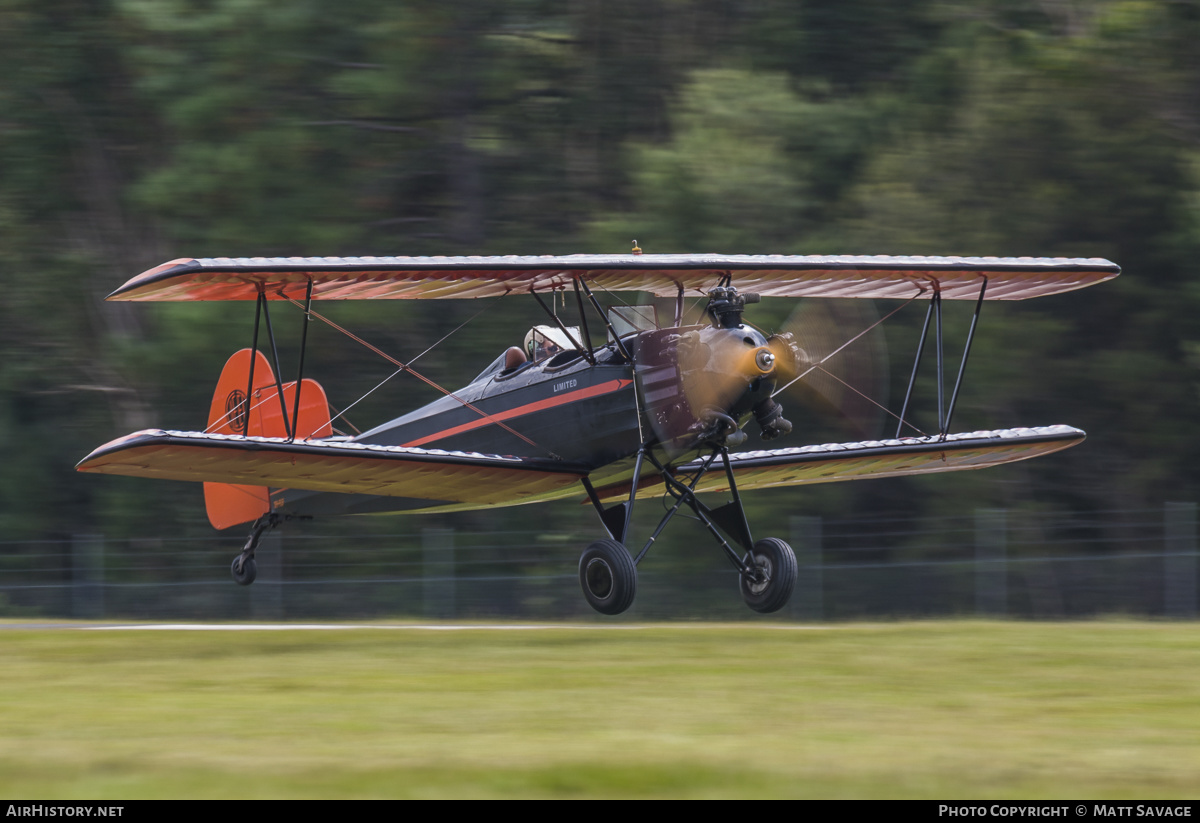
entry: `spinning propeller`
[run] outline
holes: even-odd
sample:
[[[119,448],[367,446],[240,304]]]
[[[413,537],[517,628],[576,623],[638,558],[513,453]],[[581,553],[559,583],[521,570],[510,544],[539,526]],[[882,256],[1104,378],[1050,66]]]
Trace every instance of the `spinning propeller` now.
[[[784,325],[784,332],[768,335],[741,319],[747,303],[758,303],[758,294],[739,294],[733,286],[721,286],[709,291],[708,326],[644,337],[634,360],[643,385],[648,415],[660,440],[682,451],[700,441],[721,442],[736,448],[748,439],[739,423],[752,415],[764,440],[772,440],[793,430],[776,396],[782,394],[791,407],[814,410],[818,417],[837,416],[851,424],[858,436],[869,438],[878,427],[882,406],[875,401],[886,388],[882,334],[874,331],[869,309],[856,300],[847,307],[818,300],[793,312]]]
[[[872,302],[859,300],[809,300],[800,304],[785,321],[772,349],[779,352],[781,364],[776,370],[778,386],[774,393],[793,410],[802,407],[824,420],[833,420],[860,439],[875,439],[882,430],[888,400],[889,378],[886,341]],[[784,348],[796,351],[795,359],[785,359]]]

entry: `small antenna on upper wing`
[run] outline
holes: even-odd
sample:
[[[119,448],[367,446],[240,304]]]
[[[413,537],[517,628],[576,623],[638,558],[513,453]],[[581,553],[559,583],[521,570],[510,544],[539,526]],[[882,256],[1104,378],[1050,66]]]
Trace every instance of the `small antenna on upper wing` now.
[[[642,249],[638,246],[638,242],[635,238],[632,242],[633,246],[632,250],[632,254],[638,255],[642,254]]]

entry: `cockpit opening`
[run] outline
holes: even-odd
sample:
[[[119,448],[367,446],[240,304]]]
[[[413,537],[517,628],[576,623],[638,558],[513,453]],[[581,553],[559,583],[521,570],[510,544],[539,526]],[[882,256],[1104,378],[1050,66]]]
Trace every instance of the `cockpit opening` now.
[[[570,336],[557,327],[545,325],[539,325],[530,330],[527,334],[524,341],[524,351],[531,362],[538,362],[549,358],[566,351],[573,351],[577,349],[577,344],[570,339],[581,340],[578,327],[567,327]]]

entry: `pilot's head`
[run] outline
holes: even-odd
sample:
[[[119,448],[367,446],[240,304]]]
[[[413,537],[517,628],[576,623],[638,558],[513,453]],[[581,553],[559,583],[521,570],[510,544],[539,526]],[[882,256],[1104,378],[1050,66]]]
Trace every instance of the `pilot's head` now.
[[[576,348],[563,331],[553,326],[536,326],[526,334],[524,348],[530,360],[536,362],[553,356],[563,351]]]

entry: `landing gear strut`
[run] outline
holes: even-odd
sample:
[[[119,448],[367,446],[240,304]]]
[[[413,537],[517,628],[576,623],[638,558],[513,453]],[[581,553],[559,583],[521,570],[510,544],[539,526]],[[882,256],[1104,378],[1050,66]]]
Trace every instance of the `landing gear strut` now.
[[[585,478],[582,484],[612,538],[588,545],[580,560],[580,583],[588,603],[601,614],[617,615],[630,607],[636,593],[636,568],[668,523],[685,504],[710,532],[739,573],[741,591],[747,606],[760,613],[771,613],[782,609],[788,602],[797,582],[798,568],[794,553],[787,543],[777,538],[753,540],[734,478],[727,448],[723,439],[702,462],[694,475],[681,481],[676,472],[659,462],[648,447],[643,447],[636,460],[628,500],[608,508],[604,507],[591,483]],[[667,494],[676,499],[639,553],[631,559],[625,545],[644,461],[660,472]],[[695,491],[698,483],[719,456],[722,462],[733,499],[714,510],[699,500]],[[734,550],[726,536],[741,547],[741,552]]]

